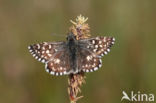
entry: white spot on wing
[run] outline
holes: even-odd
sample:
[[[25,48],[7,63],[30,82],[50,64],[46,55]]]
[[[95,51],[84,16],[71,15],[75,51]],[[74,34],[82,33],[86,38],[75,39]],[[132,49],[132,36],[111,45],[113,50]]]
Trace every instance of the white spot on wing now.
[[[62,71],[61,73],[60,71],[60,75],[63,75]]]
[[[33,57],[37,56],[35,55],[37,54],[33,54]]]
[[[50,73],[50,74],[54,75],[55,74],[52,70]]]
[[[28,46],[28,49],[31,49],[31,46]]]
[[[92,44],[95,44],[95,40],[92,40]]]
[[[30,52],[34,51],[30,49],[29,52]]]
[[[45,71],[49,73],[49,69],[45,69],[47,70]]]
[[[102,60],[101,59],[99,60],[102,65]]]
[[[51,49],[51,45],[49,45],[49,49]]]
[[[65,72],[64,70],[63,74],[67,74],[66,70]]]
[[[99,40],[101,38],[97,37],[96,36],[96,40]]]
[[[47,55],[50,57],[53,55],[49,54]]]
[[[45,57],[43,56],[45,55],[41,55],[41,58]]]
[[[43,54],[46,52],[43,50],[42,53]]]
[[[86,64],[85,67],[88,67],[88,64]]]
[[[39,58],[38,61],[41,61],[41,58]]]
[[[45,50],[45,47],[43,45],[42,50]]]
[[[35,59],[38,59],[38,56],[36,56]]]
[[[87,56],[87,59],[88,61],[92,59],[92,56]]]
[[[103,67],[102,66],[102,64],[99,64],[99,68]]]
[[[110,52],[110,49],[108,47],[107,51]]]
[[[55,52],[59,51],[56,49],[55,49],[54,48]]]
[[[96,62],[96,59],[94,59],[94,62]]]
[[[59,63],[58,64],[60,63],[60,59],[54,59],[55,63]]]
[[[47,42],[42,42],[46,45],[47,45]]]
[[[53,66],[53,63],[50,63],[51,66]]]
[[[38,44],[37,43],[37,48],[40,49],[40,45]]]
[[[94,70],[95,71],[99,68],[97,67],[95,67]]]
[[[60,70],[63,70],[62,66],[61,68],[60,66]]]
[[[98,45],[95,45],[95,48],[98,48]]]
[[[105,50],[104,54],[107,55],[107,52]]]
[[[115,41],[115,38],[114,38],[111,40]]]
[[[93,50],[95,53],[97,49],[93,49]]]
[[[94,68],[96,66],[95,63],[91,66]]]
[[[106,42],[106,37],[104,37],[103,41]]]
[[[98,45],[102,48],[104,46],[100,45]]]
[[[55,75],[58,76],[59,73],[57,71]]]
[[[45,63],[45,60],[43,58],[41,62],[44,63]]]
[[[49,50],[46,50],[46,53],[49,54]]]
[[[90,72],[89,71],[87,68],[86,72]]]
[[[90,68],[90,72],[93,72],[92,68],[91,70]]]

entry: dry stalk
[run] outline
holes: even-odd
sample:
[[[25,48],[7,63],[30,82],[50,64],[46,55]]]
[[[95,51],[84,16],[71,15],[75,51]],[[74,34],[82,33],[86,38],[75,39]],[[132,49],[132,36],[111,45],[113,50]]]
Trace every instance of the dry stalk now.
[[[80,86],[81,87],[84,82],[85,84],[85,77],[84,72],[80,72],[76,74],[70,74],[68,80],[68,92],[70,100],[71,103],[76,103],[77,100],[83,97],[83,96],[76,97],[79,95],[77,94],[81,92]],[[87,18],[86,18],[80,15],[80,16],[77,17],[75,22],[71,20],[71,21],[73,25],[69,28],[69,32],[71,32],[75,35],[77,40],[84,39],[90,37],[90,29],[88,24],[86,23],[85,22],[89,19]]]

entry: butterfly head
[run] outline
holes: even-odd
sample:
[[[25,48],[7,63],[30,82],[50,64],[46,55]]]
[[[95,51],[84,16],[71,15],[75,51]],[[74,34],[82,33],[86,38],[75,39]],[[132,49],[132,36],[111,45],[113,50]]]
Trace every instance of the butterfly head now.
[[[76,40],[76,36],[72,33],[69,33],[66,39],[68,40],[66,41],[75,41]]]

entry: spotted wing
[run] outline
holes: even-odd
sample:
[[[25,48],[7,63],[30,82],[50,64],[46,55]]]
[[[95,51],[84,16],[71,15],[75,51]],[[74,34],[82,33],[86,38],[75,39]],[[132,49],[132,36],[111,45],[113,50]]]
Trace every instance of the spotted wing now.
[[[47,72],[51,73],[50,74],[58,76],[59,75],[65,75],[70,74],[70,69],[71,71],[70,66],[69,51],[68,52],[67,48],[63,48],[63,49],[59,51],[55,54],[53,58],[52,58],[46,63],[45,67]]]
[[[115,38],[111,37],[98,37],[94,38],[86,39],[79,41],[82,43],[84,43],[84,46],[82,47],[86,48],[99,56],[103,56],[109,53],[107,52],[110,52],[110,49],[113,44],[114,44],[115,40]]]
[[[79,41],[80,48],[79,51],[79,55],[80,55],[78,60],[79,66],[79,70],[81,70],[85,72],[91,72],[96,70],[102,66],[102,62],[101,57],[102,56],[106,55],[109,51],[110,53],[110,47],[114,44],[115,40],[113,37],[95,37],[97,38],[84,39]]]
[[[63,48],[64,44],[64,42],[52,42],[50,43],[46,42],[42,42],[44,43],[35,44],[28,46],[28,48],[33,57],[39,61],[43,62],[41,63],[47,63],[45,62],[49,61],[49,59],[53,57],[56,52],[60,49]]]
[[[87,72],[91,72],[95,71],[102,66],[102,62],[101,58],[94,53],[89,50],[85,48],[84,50],[84,48],[80,48],[78,52],[78,68],[80,73],[80,71]]]
[[[57,42],[47,43],[45,42],[43,43],[38,44],[30,45],[28,48],[31,53],[35,59],[36,59],[44,63],[45,63],[45,68],[47,72],[53,75],[64,75],[68,74],[70,68],[69,63],[70,63],[69,60],[69,53],[67,49],[66,50],[66,46],[65,42]]]

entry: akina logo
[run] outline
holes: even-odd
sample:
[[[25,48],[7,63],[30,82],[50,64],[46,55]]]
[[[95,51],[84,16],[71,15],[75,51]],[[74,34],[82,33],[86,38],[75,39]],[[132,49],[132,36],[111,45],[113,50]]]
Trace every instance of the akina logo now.
[[[121,99],[121,101],[127,100],[130,101],[145,101],[150,102],[154,101],[154,94],[150,93],[149,94],[143,93],[142,93],[139,91],[136,93],[133,91],[132,90],[129,96],[124,90],[122,93],[123,95]]]

